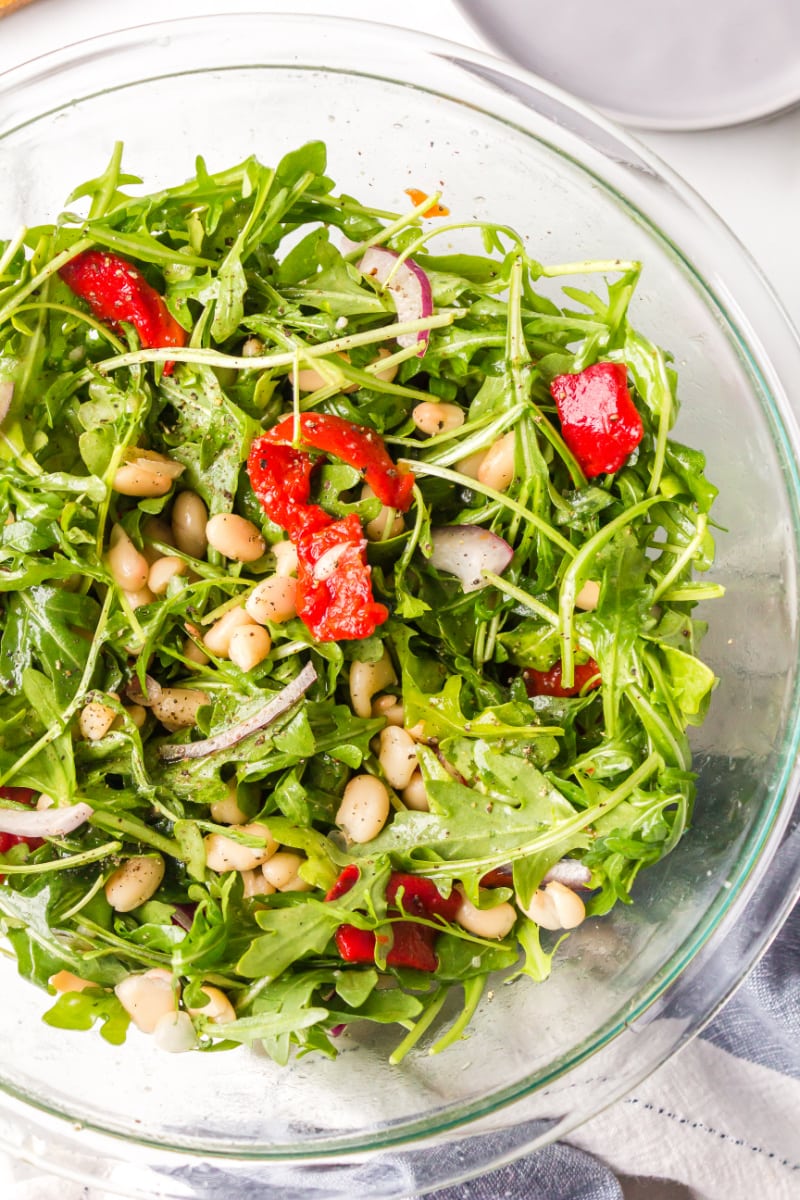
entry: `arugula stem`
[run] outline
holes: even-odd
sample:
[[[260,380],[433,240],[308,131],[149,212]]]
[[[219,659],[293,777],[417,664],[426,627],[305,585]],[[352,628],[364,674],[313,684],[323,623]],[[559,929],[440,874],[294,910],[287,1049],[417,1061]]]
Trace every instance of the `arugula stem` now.
[[[83,852],[47,862],[18,864],[2,863],[2,874],[16,874],[20,875],[31,874],[42,874],[57,871],[74,869],[110,856],[118,852],[122,847],[122,843],[118,841],[113,841]]]
[[[44,283],[58,272],[63,266],[92,245],[92,239],[85,237],[74,243],[71,247],[57,255],[48,262],[45,267],[24,284],[13,291],[11,296],[4,305],[0,306],[0,324],[7,320],[10,315],[16,310],[20,301],[26,299]]]
[[[438,191],[433,193],[422,201],[378,231],[375,235],[351,249],[344,256],[346,261],[352,261],[361,256],[369,247],[382,245],[398,232],[413,224],[434,204],[438,203],[442,193]]]
[[[560,617],[556,612],[527,592],[485,568],[481,574],[497,589],[535,613],[554,628],[558,628],[560,624]]]
[[[707,515],[700,513],[697,519],[697,531],[695,535],[689,542],[656,587],[653,596],[654,601],[659,600],[671,584],[691,561],[700,547],[705,537],[707,528]]]
[[[442,1052],[461,1038],[474,1015],[486,985],[486,975],[479,975],[463,981],[464,1001],[464,1006],[460,1015],[448,1031],[427,1052],[431,1056]]]
[[[184,853],[179,841],[164,836],[152,829],[136,817],[128,816],[97,809],[89,820],[92,825],[110,832],[126,834],[138,841],[150,845],[155,849],[179,861],[184,861]]]
[[[590,260],[545,266],[541,266],[541,276],[551,278],[567,275],[605,272],[622,273],[641,270],[641,263],[636,261],[612,259],[608,260]]]
[[[432,1001],[430,1001],[423,1014],[417,1021],[391,1054],[388,1061],[390,1065],[395,1066],[400,1064],[409,1052],[434,1022],[446,1000],[449,989],[445,987],[440,989]]]

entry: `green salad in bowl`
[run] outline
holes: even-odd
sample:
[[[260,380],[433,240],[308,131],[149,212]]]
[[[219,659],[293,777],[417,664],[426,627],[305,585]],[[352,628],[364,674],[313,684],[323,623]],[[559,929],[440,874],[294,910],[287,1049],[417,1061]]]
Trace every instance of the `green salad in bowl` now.
[[[538,263],[514,229],[450,214],[440,194],[412,189],[405,213],[378,210],[336,190],[322,142],[310,142],[268,168],[254,158],[214,174],[198,159],[195,178],[153,194],[138,194],[117,147],[105,172],[74,190],[60,219],[0,243],[0,873],[0,915],[23,974],[59,994],[44,1020],[121,1042],[131,1021],[169,1051],[259,1044],[278,1063],[312,1051],[335,1057],[340,1033],[356,1021],[397,1025],[396,1063],[434,1026],[436,1052],[462,1037],[490,977],[543,980],[567,931],[629,900],[636,874],[671,851],[690,825],[695,785],[686,728],[703,720],[716,679],[697,651],[704,629],[692,609],[723,590],[702,578],[714,559],[704,454],[669,438],[679,408],[670,356],[630,325],[627,312],[642,269],[637,261]],[[482,238],[483,253],[453,251],[449,235],[468,228]],[[433,1026],[453,988],[461,1007]]]

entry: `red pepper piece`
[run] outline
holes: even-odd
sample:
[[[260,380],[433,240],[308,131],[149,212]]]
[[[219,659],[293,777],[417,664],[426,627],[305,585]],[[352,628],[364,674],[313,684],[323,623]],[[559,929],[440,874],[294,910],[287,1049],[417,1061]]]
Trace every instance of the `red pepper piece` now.
[[[300,414],[299,422],[303,442],[307,445],[330,454],[362,472],[368,484],[382,503],[404,512],[410,507],[414,482],[413,474],[401,472],[389,455],[382,439],[376,431],[332,415],[313,413]],[[265,435],[267,441],[292,443],[296,427],[294,414],[285,418]]]
[[[461,903],[461,896],[453,889],[448,897],[443,897],[433,882],[426,878],[409,874],[393,872],[386,889],[386,899],[390,906],[398,907],[398,893],[402,888],[402,896],[400,902],[406,914],[429,918],[437,916],[452,922]]]
[[[95,316],[108,324],[115,332],[119,330],[121,321],[134,325],[143,348],[180,347],[186,344],[186,333],[169,311],[162,297],[145,279],[136,266],[120,256],[100,250],[86,250],[61,268],[59,275],[75,294],[86,301]],[[164,365],[164,375],[170,375],[175,364],[167,361]]]
[[[587,477],[616,472],[643,438],[643,424],[627,387],[627,368],[623,363],[599,362],[576,374],[565,374],[554,377],[550,385],[550,391],[556,403],[564,439]]]
[[[513,887],[513,868],[511,864],[505,864],[489,871],[479,880],[479,887],[486,888]]]
[[[523,670],[523,679],[529,696],[546,695],[557,697],[573,697],[585,689],[593,690],[599,687],[602,682],[597,664],[592,658],[585,663],[575,665],[573,685],[566,688],[562,683],[562,665],[559,660],[550,670],[545,672],[529,669]]]
[[[321,507],[309,504],[310,490],[310,478],[314,463],[309,455],[295,450],[291,446],[271,444],[265,436],[253,442],[249,455],[247,467],[253,489],[269,517],[287,531],[292,539],[296,539],[301,532],[321,528],[331,523],[332,518]]]
[[[44,844],[44,840],[37,837],[27,837],[0,832],[0,854],[4,854],[14,846],[24,843],[28,845],[30,850],[34,850]],[[5,787],[0,787],[0,797],[17,803],[30,805],[38,794],[34,790],[22,787]],[[1,873],[0,882],[5,878]]]
[[[298,556],[297,595],[297,612],[318,642],[368,638],[389,616],[385,606],[374,601],[371,586],[371,572],[366,560],[366,541],[357,515],[351,514],[344,519],[333,522],[322,529],[305,531],[296,541]]]
[[[349,892],[359,879],[360,873],[358,866],[354,864],[349,864],[340,874],[335,882],[325,896],[325,901],[334,901]]]
[[[392,924],[392,946],[386,957],[387,965],[432,972],[437,969],[438,963],[434,948],[436,931],[426,926],[419,925],[411,921],[399,921]],[[372,931],[360,929],[351,925],[341,925],[334,935],[337,947],[342,958],[345,962],[373,963],[379,936],[382,941],[388,940],[387,935],[378,935]]]

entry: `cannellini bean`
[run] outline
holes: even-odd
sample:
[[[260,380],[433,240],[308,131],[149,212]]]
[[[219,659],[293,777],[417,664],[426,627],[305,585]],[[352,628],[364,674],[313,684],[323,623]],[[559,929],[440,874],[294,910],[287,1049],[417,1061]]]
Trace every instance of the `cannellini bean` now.
[[[183,652],[184,658],[191,663],[201,666],[208,664],[210,659],[191,637],[187,637],[184,641],[183,646]]]
[[[385,777],[393,788],[400,790],[408,786],[417,768],[416,742],[403,728],[388,724],[380,733],[378,757]]]
[[[135,610],[154,602],[155,596],[147,586],[139,589],[130,591],[126,590],[124,594],[131,608]]]
[[[226,557],[241,562],[253,562],[265,553],[266,543],[261,533],[251,521],[232,513],[220,513],[212,517],[208,522],[206,528],[206,537],[209,545]]]
[[[193,1017],[203,1017],[215,1024],[224,1024],[236,1019],[236,1013],[228,997],[219,988],[209,985],[203,985],[200,990],[208,999],[208,1003],[201,1007],[188,1007],[187,1012]]]
[[[366,524],[364,528],[368,540],[375,541],[387,540],[397,536],[405,530],[405,524],[402,514],[398,513],[393,509],[384,505],[378,515]],[[361,495],[361,499],[373,498],[375,494],[369,485],[363,485]],[[391,524],[389,520],[391,515]]]
[[[368,774],[361,774],[353,777],[347,784],[336,817],[336,823],[344,832],[349,841],[357,843],[367,843],[376,837],[386,823],[390,810],[390,800],[388,791],[382,781]]]
[[[470,933],[489,939],[502,939],[512,930],[517,918],[517,911],[511,903],[504,902],[487,909],[479,909],[464,895],[463,890],[459,888],[462,896],[462,901],[455,915],[455,921]]]
[[[126,455],[127,460],[117,471],[112,485],[114,490],[123,495],[140,498],[154,498],[166,495],[185,467],[166,456],[153,451],[131,448]]]
[[[247,338],[242,347],[240,352],[242,357],[258,357],[263,355],[265,347],[264,342],[258,337],[252,336]]]
[[[231,871],[248,871],[260,866],[277,852],[278,844],[272,836],[267,826],[261,823],[250,823],[242,825],[231,826],[233,830],[258,838],[262,844],[258,846],[247,846],[221,834],[209,834],[204,839],[206,850],[206,863],[209,869],[221,873]]]
[[[106,898],[113,909],[119,912],[129,912],[146,902],[158,889],[164,877],[165,871],[165,863],[162,856],[154,853],[130,858],[114,871],[106,882],[104,889]]]
[[[276,574],[282,577],[296,575],[298,567],[298,556],[296,546],[289,540],[285,540],[272,545],[271,550],[276,560]]]
[[[371,708],[371,716],[375,718],[383,716],[389,725],[403,727],[404,723],[404,707],[398,700],[396,696],[387,693],[374,699]]]
[[[138,551],[130,538],[120,525],[113,525],[106,559],[112,576],[119,587],[126,591],[132,592],[145,587],[148,583],[149,569],[146,557]]]
[[[302,392],[311,392],[327,386],[327,381],[317,369],[312,367],[300,369],[296,376],[298,389]],[[343,392],[350,393],[356,390],[359,385],[354,382],[341,388]],[[347,353],[343,352],[337,356],[349,364],[350,359]]]
[[[241,876],[243,885],[243,894],[244,898],[250,898],[261,895],[268,895],[272,894],[277,890],[264,877],[260,869],[254,869],[241,872]]]
[[[239,807],[236,786],[231,784],[226,798],[213,802],[210,806],[210,817],[216,824],[239,825],[245,824],[248,818],[246,813]]]
[[[381,659],[375,662],[364,662],[356,661],[352,663],[349,678],[349,687],[353,711],[360,717],[369,717],[371,713],[371,704],[373,694],[398,681],[388,652],[385,648]]]
[[[198,559],[205,558],[207,546],[206,528],[208,523],[208,510],[202,498],[193,491],[187,490],[178,494],[173,505],[171,523],[176,546],[184,553]]]
[[[587,611],[595,610],[598,605],[600,593],[600,585],[597,581],[591,580],[586,580],[575,598],[575,607]]]
[[[429,811],[429,804],[425,782],[421,770],[416,770],[412,776],[407,786],[402,790],[401,795],[404,803],[407,808],[417,811]]]
[[[422,402],[414,407],[411,414],[412,421],[421,432],[430,435],[434,435],[455,430],[465,423],[465,415],[462,409],[457,405],[441,402]]]
[[[135,704],[124,707],[124,711],[137,729],[141,729],[144,725],[147,715],[147,711],[142,705]]]
[[[141,528],[144,541],[142,552],[150,567],[156,561],[163,556],[163,551],[158,550],[152,543],[157,542],[165,544],[171,547],[175,546],[170,524],[161,517],[150,516],[143,521]]]
[[[279,624],[289,620],[296,616],[296,604],[297,582],[294,578],[276,574],[266,578],[258,584],[245,603],[245,610],[254,622],[263,626],[268,623]]]
[[[269,632],[262,625],[250,624],[240,626],[234,630],[230,638],[228,656],[231,662],[243,672],[249,671],[267,658],[271,650],[272,642]]]
[[[571,929],[580,925],[586,917],[585,906],[581,898],[571,889],[556,881],[551,881],[535,892],[527,908],[519,907],[528,917],[541,927],[550,930]]]
[[[481,450],[469,455],[459,460],[456,464],[456,470],[460,473],[474,479],[478,479],[480,469],[486,457],[487,451]]]
[[[493,444],[487,452],[477,471],[477,477],[478,481],[501,492],[506,490],[513,480],[515,471],[515,435],[513,430],[504,435]]]
[[[168,687],[162,688],[158,700],[151,705],[152,712],[167,729],[174,732],[180,729],[189,727],[195,724],[198,709],[209,702],[208,694],[200,690]]]
[[[191,1051],[197,1044],[197,1036],[189,1012],[178,1011],[166,1013],[159,1018],[153,1030],[154,1041],[161,1050],[171,1053],[181,1053]]]
[[[388,383],[393,382],[397,374],[398,368],[398,364],[396,363],[386,368],[378,370],[374,372],[375,378],[383,382]],[[384,359],[391,356],[391,352],[385,347],[381,347],[378,351],[378,359]]]
[[[81,992],[87,988],[100,986],[92,981],[91,981],[78,976],[67,970],[62,970],[49,977],[48,984],[60,993],[73,992]]]
[[[262,866],[262,872],[266,880],[278,891],[302,891],[311,890],[311,886],[299,876],[298,871],[305,861],[304,857],[291,851],[280,850]]]
[[[151,565],[148,578],[148,587],[155,596],[166,594],[170,580],[174,577],[184,575],[187,570],[187,565],[184,560],[176,556],[165,556],[159,558]]]
[[[79,719],[79,729],[82,736],[88,740],[95,741],[102,739],[110,730],[117,715],[115,710],[97,701],[91,701],[82,709]]]
[[[152,1033],[160,1019],[166,1014],[173,1014],[177,1011],[179,996],[171,974],[167,971],[159,968],[155,968],[141,974],[131,974],[113,988],[123,1007],[130,1016],[134,1024],[144,1033]]]
[[[239,606],[228,610],[216,621],[211,625],[202,638],[204,645],[211,653],[218,657],[227,658],[229,653],[231,638],[236,628],[255,625],[244,607]]]

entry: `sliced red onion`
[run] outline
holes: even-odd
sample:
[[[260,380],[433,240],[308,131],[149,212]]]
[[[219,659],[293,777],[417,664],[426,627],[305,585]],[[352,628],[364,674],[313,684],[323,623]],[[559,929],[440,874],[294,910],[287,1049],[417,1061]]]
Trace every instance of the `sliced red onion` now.
[[[184,905],[179,905],[176,905],[170,920],[172,924],[188,932],[192,929],[196,904]]]
[[[0,381],[0,423],[1,425],[9,410],[13,396],[14,390],[14,385],[12,381],[7,380],[5,381]]]
[[[136,679],[131,680],[126,688],[126,695],[132,703],[144,706],[151,706],[157,703],[161,697],[162,687],[153,677],[146,675],[145,679],[146,693],[143,693]]]
[[[434,567],[457,577],[461,582],[464,592],[472,592],[486,586],[487,582],[482,573],[485,569],[501,575],[513,558],[513,548],[504,539],[490,531],[474,525],[458,525],[434,528],[431,533],[433,552],[429,560]]]
[[[0,832],[26,838],[42,837],[42,838],[62,836],[73,831],[88,820],[93,814],[93,808],[85,802],[66,807],[24,811],[8,809],[0,809]]]
[[[397,266],[398,254],[383,247],[370,247],[361,258],[357,268],[364,274],[385,285],[395,301],[398,322],[418,320],[433,315],[433,300],[430,282],[426,274],[410,257]],[[415,333],[402,334],[395,339],[400,347],[410,347],[421,342],[418,353],[420,357],[424,355],[428,345],[429,331],[423,330]]]
[[[263,707],[247,719],[207,739],[185,744],[166,744],[161,746],[159,752],[162,759],[170,764],[189,759],[201,758],[231,747],[253,733],[265,728],[286,712],[298,701],[317,678],[317,673],[312,664],[308,663],[293,681],[287,685]]]
[[[581,862],[570,858],[565,858],[553,866],[543,877],[543,883],[557,882],[571,889],[584,887],[589,883],[592,871]]]

